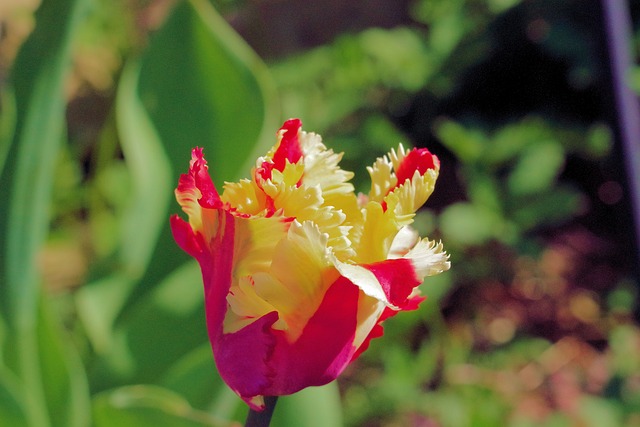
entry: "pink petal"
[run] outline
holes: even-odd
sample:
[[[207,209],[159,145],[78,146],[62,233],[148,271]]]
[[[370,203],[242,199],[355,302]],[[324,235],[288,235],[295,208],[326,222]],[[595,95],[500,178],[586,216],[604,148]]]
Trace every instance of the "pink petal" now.
[[[212,347],[217,368],[223,380],[255,410],[262,410],[253,404],[252,398],[262,395],[271,395],[272,382],[274,377],[283,373],[275,370],[267,363],[272,356],[277,340],[271,327],[278,319],[278,312],[271,312],[248,326],[234,333],[222,334],[221,330],[218,335],[211,338]]]

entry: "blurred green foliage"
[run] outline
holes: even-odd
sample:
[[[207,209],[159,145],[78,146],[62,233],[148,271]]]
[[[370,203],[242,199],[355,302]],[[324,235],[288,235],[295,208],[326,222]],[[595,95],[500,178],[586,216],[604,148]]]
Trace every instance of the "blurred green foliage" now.
[[[638,291],[636,279],[602,262],[602,238],[561,228],[587,214],[596,201],[577,183],[562,178],[571,160],[605,167],[614,154],[610,129],[598,120],[561,120],[540,110],[494,120],[472,113],[450,117],[434,106],[461,90],[463,80],[497,48],[491,34],[508,13],[525,7],[517,0],[421,0],[410,3],[406,24],[339,33],[320,46],[300,46],[295,53],[262,61],[207,1],[44,0],[35,15],[35,27],[19,51],[0,93],[0,372],[0,424],[19,427],[116,426],[222,426],[243,421],[247,409],[216,374],[205,330],[199,269],[172,243],[167,216],[179,210],[171,194],[194,146],[205,146],[215,182],[238,179],[269,146],[282,118],[301,117],[307,130],[319,132],[332,149],[345,152],[343,167],[355,171],[360,192],[369,189],[363,169],[400,142],[426,144],[441,156],[443,173],[433,198],[447,201],[419,212],[415,224],[421,233],[442,238],[453,260],[453,270],[429,280],[423,290],[430,297],[418,310],[389,320],[385,333],[336,383],[280,399],[273,426],[611,426],[640,424],[640,330],[633,320]],[[565,3],[538,0],[526,6],[536,11],[526,31],[543,34],[538,43],[548,56],[566,58],[569,84],[585,85],[600,72],[593,53],[580,43],[585,29],[570,26]],[[246,1],[216,1],[214,5],[231,19],[256,5]],[[433,102],[414,127],[402,125],[402,120],[422,97]]]

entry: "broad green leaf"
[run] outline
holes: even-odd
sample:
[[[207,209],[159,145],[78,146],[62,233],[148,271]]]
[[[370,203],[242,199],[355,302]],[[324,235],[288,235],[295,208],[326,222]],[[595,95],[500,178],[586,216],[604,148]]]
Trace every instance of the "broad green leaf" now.
[[[173,190],[177,184],[179,175],[188,169],[191,148],[203,145],[215,181],[221,191],[222,182],[248,173],[257,156],[267,151],[266,143],[273,143],[278,125],[276,112],[273,107],[273,89],[263,64],[206,1],[185,1],[178,4],[158,32],[152,37],[148,49],[124,69],[115,108],[124,153],[134,181],[134,198],[120,245],[124,266],[111,277],[103,277],[81,290],[78,302],[92,341],[99,352],[108,349],[113,357],[111,330],[121,317],[123,324],[140,315],[124,313],[138,310],[144,297],[168,275],[189,258],[173,242],[168,219],[171,213],[179,213],[180,209],[173,199]],[[154,335],[156,328],[146,339],[152,342],[162,342],[161,338]],[[126,360],[126,354],[117,359]]]
[[[105,388],[132,382],[155,383],[161,379],[165,371],[185,355],[207,342],[201,273],[197,263],[191,262],[184,264],[166,277],[156,288],[130,310],[126,321],[116,326],[107,348],[102,349],[101,359],[95,364],[92,377],[94,389],[101,390]],[[104,285],[119,286],[116,281]]]
[[[338,427],[343,425],[343,418],[338,387],[336,381],[321,387],[309,387],[297,393],[279,398],[275,410],[271,425],[274,427],[286,427],[290,426],[303,427]]]
[[[4,425],[15,427],[26,427],[27,425],[26,417],[18,388],[18,380],[9,372],[3,367],[0,370],[0,419]]]
[[[217,373],[210,344],[208,342],[189,353],[168,369],[160,382],[161,385],[179,394],[188,400],[193,407],[201,409],[211,408],[211,412],[222,419],[231,419],[233,414],[238,410],[238,406],[245,406],[238,396],[232,392]]]
[[[93,406],[93,419],[95,427],[213,427],[232,426],[229,422],[219,420],[204,412],[195,410],[180,396],[168,390],[155,386],[136,385],[124,387],[98,394],[94,399]]]
[[[204,147],[214,181],[221,187],[223,181],[247,175],[256,158],[275,142],[278,114],[274,109],[273,90],[265,66],[240,38],[205,0],[181,1],[161,30],[157,33],[143,56],[138,92],[141,99],[155,125],[175,168],[175,175],[186,170],[190,156],[190,149],[196,146]]]
[[[50,417],[54,411],[68,413],[67,420],[75,424],[81,417],[69,400],[64,407],[49,408],[47,388],[43,382],[50,366],[41,364],[39,353],[42,344],[39,340],[38,317],[39,283],[36,262],[37,254],[48,232],[51,194],[55,162],[60,144],[63,139],[65,114],[64,83],[70,63],[71,46],[89,0],[44,0],[36,14],[36,27],[20,50],[10,75],[16,101],[16,119],[12,142],[8,149],[2,148],[4,166],[1,170],[0,183],[0,251],[0,303],[8,321],[11,344],[6,347],[10,353],[7,358],[22,384],[24,409],[30,426],[49,427],[56,420]]]
[[[77,294],[78,308],[88,330],[90,338],[100,353],[109,347],[111,338],[110,331],[115,320],[148,265],[161,230],[167,226],[167,212],[172,191],[171,168],[165,152],[155,130],[135,93],[139,70],[139,64],[132,62],[123,71],[117,94],[116,109],[121,145],[131,177],[131,200],[123,219],[118,257],[119,270],[112,276],[98,280],[81,289]]]

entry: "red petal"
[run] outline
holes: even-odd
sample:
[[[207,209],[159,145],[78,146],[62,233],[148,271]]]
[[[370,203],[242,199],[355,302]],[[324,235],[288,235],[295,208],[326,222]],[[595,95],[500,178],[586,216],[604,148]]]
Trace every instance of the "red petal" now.
[[[259,395],[285,395],[294,393],[306,387],[323,385],[337,378],[351,360],[355,349],[353,345],[357,323],[357,306],[360,290],[347,279],[342,277],[333,283],[326,293],[320,306],[308,323],[299,339],[293,343],[289,342],[284,332],[272,329],[271,325],[278,319],[277,312],[269,313],[248,326],[235,333],[217,336],[212,342],[217,366],[225,381],[249,404],[252,397]]]
[[[360,290],[354,284],[344,277],[340,277],[327,291],[319,308],[307,324],[300,338],[295,342],[289,345],[285,342],[281,342],[276,346],[272,364],[273,369],[278,373],[271,391],[277,395],[294,393],[306,387],[323,385],[335,379],[349,363],[355,350],[353,343],[355,336],[357,324],[357,309]]]
[[[170,218],[170,225],[174,239],[180,248],[196,259],[200,257],[203,251],[203,244],[202,239],[197,236],[193,231],[189,223],[185,221],[177,215],[172,215]]]
[[[207,208],[212,208],[216,209],[222,207],[222,202],[208,172],[208,168],[206,160],[203,155],[203,148],[197,147],[192,150],[192,158],[190,165],[189,175],[193,177],[196,186],[201,192],[202,196],[199,200],[200,205]],[[180,185],[178,189],[180,191]]]
[[[398,258],[379,262],[362,266],[369,270],[376,276],[382,287],[389,302],[395,306],[400,307],[406,303],[409,296],[413,291],[414,288],[420,285],[422,281],[417,278],[411,259]]]
[[[227,308],[226,298],[231,285],[234,262],[235,235],[236,221],[247,221],[246,219],[234,217],[232,213],[221,209],[217,211],[219,228],[217,233],[202,257],[198,259],[202,271],[205,296],[205,307],[207,318],[207,326],[210,338],[215,337],[222,329],[222,324]]]
[[[381,337],[384,333],[384,329],[382,325],[378,322],[374,327],[354,354],[351,360],[352,363],[355,360],[363,353],[369,348],[370,342],[373,339]]]
[[[385,309],[372,330],[355,353],[351,361],[357,359],[362,353],[368,349],[371,340],[383,336],[384,332],[384,328],[382,322],[387,319],[394,316],[402,311],[412,311],[418,309],[420,303],[427,298],[420,296],[415,296],[407,299],[405,305],[400,307],[400,310],[393,310],[389,308]]]
[[[400,186],[408,179],[412,178],[416,170],[419,171],[420,175],[424,175],[427,170],[436,168],[436,164],[439,165],[439,161],[437,157],[431,154],[428,149],[424,148],[419,149],[414,149],[408,152],[400,164],[395,172],[397,179],[397,185]]]
[[[302,126],[301,120],[297,119],[291,119],[284,122],[278,133],[282,133],[282,138],[278,147],[273,157],[273,163],[278,171],[284,171],[287,159],[290,163],[297,163],[303,155],[298,136],[300,130]]]

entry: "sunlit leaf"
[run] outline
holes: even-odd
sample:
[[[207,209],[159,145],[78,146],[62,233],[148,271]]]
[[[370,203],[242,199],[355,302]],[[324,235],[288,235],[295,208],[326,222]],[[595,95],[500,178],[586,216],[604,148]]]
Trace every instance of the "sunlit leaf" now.
[[[123,387],[99,394],[94,398],[93,407],[94,427],[101,427],[216,427],[231,426],[231,423],[216,419],[204,412],[195,410],[182,398],[178,395],[160,387],[139,385]]]
[[[197,145],[205,148],[210,164],[210,172],[215,182],[229,181],[247,174],[258,155],[262,155],[273,142],[279,119],[277,111],[274,106],[273,89],[265,67],[259,59],[205,0],[195,0],[188,2],[180,2],[160,31],[156,34],[143,57],[138,89],[139,95],[153,122],[175,167],[174,176],[183,171],[190,157],[189,149]]]

